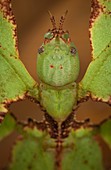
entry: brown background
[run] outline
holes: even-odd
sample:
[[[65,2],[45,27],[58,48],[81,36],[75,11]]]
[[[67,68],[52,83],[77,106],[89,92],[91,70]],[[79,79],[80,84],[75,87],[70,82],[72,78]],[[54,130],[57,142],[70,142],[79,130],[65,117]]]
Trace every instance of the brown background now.
[[[18,27],[18,33],[19,47],[20,57],[23,62],[30,73],[34,78],[34,79],[38,81],[36,71],[36,65],[37,51],[43,42],[43,38],[44,34],[52,25],[51,25],[47,11],[50,10],[55,17],[58,24],[61,15],[68,9],[68,15],[65,22],[64,27],[65,29],[69,30],[71,37],[75,44],[78,50],[80,59],[81,66],[80,75],[78,81],[80,81],[84,74],[91,59],[90,51],[89,34],[88,29],[90,12],[91,0],[55,0],[57,1],[49,0],[12,0],[14,14],[15,14]],[[103,103],[99,103],[93,102],[90,100],[87,102],[80,105],[82,106],[78,109],[77,114],[78,119],[90,118],[92,122],[99,122],[110,115],[111,111],[109,106]],[[15,104],[12,104],[11,109],[16,115],[19,119],[26,120],[28,116],[41,120],[43,113],[41,113],[39,108],[34,104],[27,100],[25,101],[19,102]],[[1,170],[3,166],[7,164],[7,162],[10,157],[10,149],[16,135],[14,134],[8,137],[0,143],[0,170]],[[105,163],[108,168],[111,159],[111,155],[107,147],[104,144],[104,153]],[[102,142],[99,143],[102,144]]]

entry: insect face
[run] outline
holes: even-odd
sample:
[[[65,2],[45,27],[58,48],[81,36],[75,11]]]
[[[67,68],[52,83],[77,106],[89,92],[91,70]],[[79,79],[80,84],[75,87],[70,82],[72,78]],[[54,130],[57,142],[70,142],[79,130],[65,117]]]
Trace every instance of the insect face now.
[[[55,20],[53,16],[51,16],[51,20],[53,25],[53,29],[48,31],[44,36],[45,37],[44,42],[44,44],[39,48],[38,53],[37,69],[38,75],[41,81],[49,85],[54,86],[63,86],[69,84],[73,82],[77,79],[79,72],[79,61],[77,51],[74,45],[71,41],[68,31],[64,31],[62,27],[63,26],[63,22],[65,18],[65,16],[62,16],[60,22],[59,28],[56,28]]]

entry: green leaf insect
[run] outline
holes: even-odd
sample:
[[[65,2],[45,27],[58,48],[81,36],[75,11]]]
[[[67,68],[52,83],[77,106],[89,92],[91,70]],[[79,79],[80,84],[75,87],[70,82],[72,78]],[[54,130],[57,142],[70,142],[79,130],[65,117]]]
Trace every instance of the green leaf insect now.
[[[85,121],[80,122],[76,120],[74,111],[79,103],[91,97],[93,100],[105,102],[111,105],[111,2],[107,0],[92,0],[92,11],[90,19],[90,39],[92,54],[92,59],[82,80],[78,83],[76,83],[79,73],[79,61],[77,49],[72,41],[68,31],[64,30],[63,25],[67,14],[67,10],[63,16],[61,16],[59,25],[57,28],[54,16],[49,11],[51,23],[53,27],[44,34],[44,42],[38,50],[37,61],[37,73],[41,82],[39,84],[32,78],[19,58],[17,43],[16,24],[11,6],[11,0],[0,0],[0,122],[2,122],[0,126],[0,141],[15,130],[23,137],[18,141],[13,149],[12,161],[10,165],[10,170],[17,169],[20,167],[24,170],[30,169],[35,170],[40,170],[44,169],[57,170],[93,170],[103,170],[102,156],[100,148],[94,137],[97,134],[101,135],[105,142],[111,147],[111,141],[110,134],[111,121],[109,120],[95,126]],[[31,119],[27,124],[19,122],[10,115],[12,114],[7,114],[4,121],[2,121],[6,113],[11,111],[9,107],[12,102],[25,99],[26,97],[29,98],[42,106],[44,110],[44,117],[41,123]]]
[[[111,1],[107,3],[101,0],[92,0],[92,8],[93,8],[90,20],[90,39],[92,47],[92,53],[93,59],[90,64],[82,81],[78,84],[75,82],[79,74],[79,60],[77,50],[75,46],[70,37],[69,32],[64,30],[63,26],[67,12],[60,18],[59,28],[57,26],[53,15],[49,12],[53,28],[49,30],[45,33],[44,37],[44,41],[42,45],[38,50],[37,63],[37,71],[39,78],[41,82],[39,86],[30,75],[19,58],[19,54],[17,48],[16,24],[14,18],[13,14],[11,9],[10,0],[2,0],[0,3],[0,10],[1,8],[0,17],[0,104],[0,110],[3,114],[1,116],[1,121],[4,113],[8,111],[7,107],[8,107],[10,103],[29,96],[41,104],[46,111],[54,120],[58,122],[62,122],[66,120],[69,115],[73,112],[79,102],[87,97],[91,97],[95,100],[103,101],[110,104],[111,100],[110,98],[111,94],[111,84],[110,80],[111,70],[111,60],[110,62],[111,54],[111,21],[110,10]]]

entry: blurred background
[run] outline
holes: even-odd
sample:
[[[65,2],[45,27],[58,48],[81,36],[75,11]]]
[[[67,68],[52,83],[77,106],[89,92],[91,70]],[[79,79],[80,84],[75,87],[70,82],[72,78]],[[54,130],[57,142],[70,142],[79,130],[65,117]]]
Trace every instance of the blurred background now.
[[[38,81],[36,70],[37,50],[41,45],[44,39],[44,35],[47,30],[52,27],[50,21],[49,16],[47,11],[50,10],[55,17],[57,24],[59,23],[59,20],[66,10],[68,10],[68,14],[66,20],[64,24],[64,29],[69,30],[71,38],[78,50],[79,55],[80,59],[81,70],[80,71],[80,75],[77,81],[79,82],[82,78],[86,70],[88,65],[91,60],[91,55],[89,37],[89,30],[88,32],[89,23],[91,0],[84,1],[82,0],[58,0],[54,1],[50,0],[12,0],[13,9],[16,19],[18,27],[18,41],[20,57],[27,69],[36,81]],[[90,118],[92,123],[97,123],[101,121],[111,115],[111,110],[109,106],[103,103],[99,103],[89,100],[89,101],[81,104],[77,111],[77,117],[80,121],[86,118]],[[29,117],[36,118],[37,120],[41,120],[43,115],[39,108],[36,104],[32,103],[28,100],[15,103],[11,105],[11,111],[13,111],[17,118],[21,120],[25,120]],[[12,134],[12,135],[8,137],[0,143],[0,170],[2,170],[4,166],[6,166],[10,157],[10,150],[14,141],[16,134]],[[111,158],[111,154],[108,147],[101,141],[99,145],[103,145],[103,156],[104,155],[106,170],[110,166]]]

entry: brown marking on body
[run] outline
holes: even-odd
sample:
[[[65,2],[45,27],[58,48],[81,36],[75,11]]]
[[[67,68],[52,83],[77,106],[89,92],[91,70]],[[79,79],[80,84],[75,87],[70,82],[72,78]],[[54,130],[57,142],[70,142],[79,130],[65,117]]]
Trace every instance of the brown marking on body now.
[[[63,69],[63,67],[64,66],[60,65],[60,69]]]
[[[58,135],[58,124],[49,114],[45,112],[44,117],[45,117],[45,121],[46,129],[47,130],[51,137],[52,138],[57,139]]]
[[[51,63],[50,68],[54,68],[54,67]]]
[[[91,31],[93,30],[91,30],[96,20],[100,14],[102,11],[103,13],[104,7],[103,6],[99,4],[98,0],[92,0],[91,3],[91,13],[89,23],[89,35],[90,41],[91,53],[93,51],[93,47],[92,42]]]

